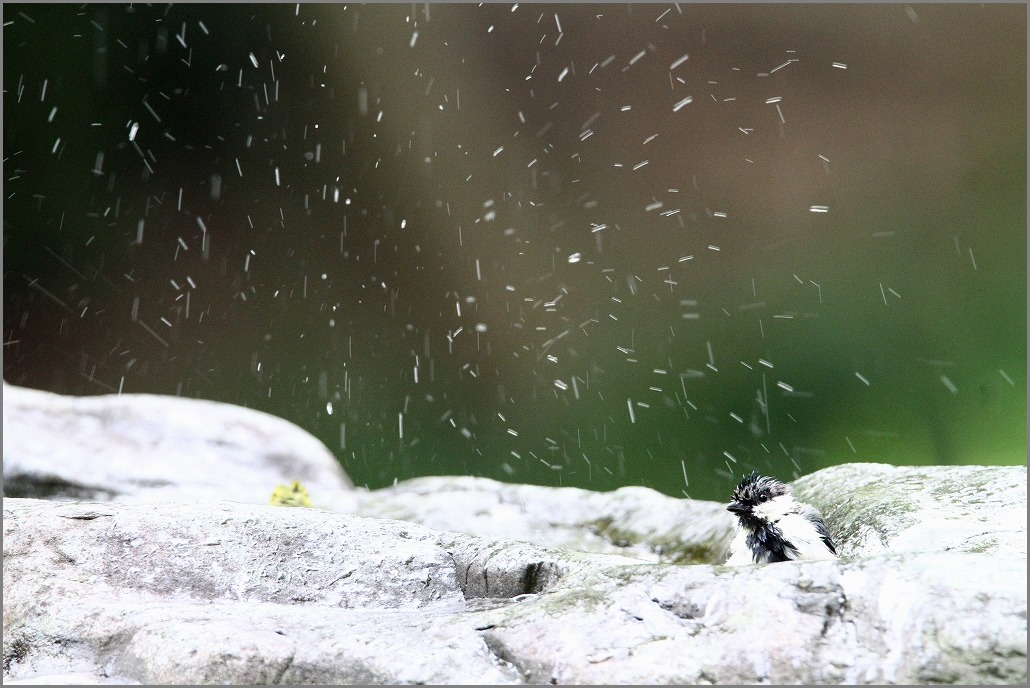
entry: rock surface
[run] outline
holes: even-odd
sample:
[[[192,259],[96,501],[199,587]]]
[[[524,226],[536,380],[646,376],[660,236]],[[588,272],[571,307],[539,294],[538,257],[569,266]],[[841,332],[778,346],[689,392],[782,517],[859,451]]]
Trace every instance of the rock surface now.
[[[841,561],[721,567],[733,523],[723,504],[670,498],[645,488],[625,488],[609,493],[509,484],[468,477],[422,478],[377,491],[353,489],[324,446],[289,423],[245,409],[182,399],[139,396],[75,399],[4,386],[4,683],[489,683],[1026,683],[1026,467],[902,467],[858,463],[826,469],[793,483],[797,497],[821,508],[843,557]],[[266,506],[272,487],[300,478],[318,509]],[[27,492],[57,501],[10,498]]]
[[[275,486],[300,479],[308,488],[327,492],[350,488],[351,483],[334,457],[316,438],[289,422],[269,414],[222,403],[156,395],[134,394],[82,397],[64,396],[3,383],[3,471],[5,496],[85,499],[94,501],[172,499],[217,499],[267,503]]]
[[[503,483],[483,478],[451,476],[412,479],[389,488],[372,491],[360,490],[341,498],[325,500],[322,505],[331,510],[415,522],[432,528],[526,541],[546,547],[562,547],[590,552],[626,555],[643,561],[681,563],[714,563],[723,561],[733,528],[732,517],[720,503],[672,498],[645,487],[625,487],[606,494],[573,488],[555,488]]]
[[[519,683],[519,672],[492,652],[475,626],[475,600],[536,596],[560,578],[587,566],[616,559],[435,531],[414,524],[334,514],[321,511],[221,503],[90,504],[7,499],[4,503],[5,678],[36,674],[103,673],[147,683]]]
[[[834,524],[834,534],[842,544],[841,555],[873,555],[888,552],[919,552],[964,551],[1026,558],[1027,491],[1026,466],[1008,467],[967,466],[900,467],[878,464],[844,464],[803,477],[792,485],[796,497],[820,507],[827,521]]]
[[[91,504],[6,499],[4,505],[5,681],[48,673],[111,676],[140,683],[593,683],[1018,683],[1026,680],[1026,559],[961,552],[885,554],[835,562],[788,563],[757,567],[677,566],[430,529],[411,523],[299,509],[220,503]]]
[[[645,487],[627,487],[608,493],[501,483],[479,477],[429,477],[410,480],[389,488],[372,491],[359,490],[341,497],[311,495],[316,504],[335,511],[410,521],[433,528],[515,539],[551,547],[567,547],[584,551],[621,554],[646,561],[676,563],[723,563],[734,523],[722,503],[672,498]],[[916,467],[875,464],[847,464],[818,471],[791,484],[796,497],[821,509],[842,556],[865,556],[883,553],[959,551],[1026,558],[1026,467],[949,466]]]

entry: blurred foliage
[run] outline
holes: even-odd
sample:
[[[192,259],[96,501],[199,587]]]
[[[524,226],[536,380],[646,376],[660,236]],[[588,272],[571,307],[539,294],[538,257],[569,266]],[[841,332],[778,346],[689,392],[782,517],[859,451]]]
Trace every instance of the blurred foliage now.
[[[310,496],[306,488],[298,481],[294,481],[290,486],[278,485],[273,491],[270,500],[270,504],[274,506],[299,507],[312,507]]]
[[[326,442],[356,483],[376,487],[418,475],[454,473],[601,489],[640,483],[671,494],[723,500],[741,474],[753,468],[787,479],[841,462],[1018,464],[1026,461],[1026,10],[1020,5],[4,5],[4,377],[11,383],[73,394],[151,392],[214,399],[258,408],[294,421]]]

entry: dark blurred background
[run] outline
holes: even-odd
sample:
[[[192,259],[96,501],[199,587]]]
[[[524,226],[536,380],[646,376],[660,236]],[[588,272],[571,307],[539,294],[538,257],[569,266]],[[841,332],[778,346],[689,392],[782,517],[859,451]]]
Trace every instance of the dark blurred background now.
[[[1026,5],[252,5],[96,6],[3,4],[4,378],[10,383],[69,394],[158,393],[231,402],[283,416],[320,437],[356,482],[374,488],[414,476],[452,473],[601,490],[639,483],[674,495],[723,500],[740,474],[753,468],[787,479],[842,462],[1021,464],[1026,461]]]

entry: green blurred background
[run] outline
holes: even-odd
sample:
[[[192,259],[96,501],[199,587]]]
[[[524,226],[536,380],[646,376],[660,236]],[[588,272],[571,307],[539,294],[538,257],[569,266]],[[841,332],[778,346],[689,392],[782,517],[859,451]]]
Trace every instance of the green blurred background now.
[[[322,439],[357,484],[375,488],[418,475],[457,474],[604,490],[630,484],[722,501],[740,474],[754,468],[786,479],[844,462],[1020,464],[1026,462],[1026,5],[257,5],[93,6],[4,4],[4,380],[68,394],[159,393],[218,400],[264,410],[293,421]]]

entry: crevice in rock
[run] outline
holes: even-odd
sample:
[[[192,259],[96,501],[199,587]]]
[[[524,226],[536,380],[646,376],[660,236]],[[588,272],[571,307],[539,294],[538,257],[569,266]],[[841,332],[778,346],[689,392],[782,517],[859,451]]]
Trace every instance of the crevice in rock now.
[[[527,565],[524,572],[522,580],[522,594],[537,592],[537,586],[539,582],[539,574],[544,564],[543,562],[535,562]]]
[[[51,499],[63,499],[85,501],[109,501],[120,494],[117,490],[106,487],[84,484],[66,480],[57,476],[49,475],[22,474],[4,476],[3,483],[3,496],[10,498]]]
[[[534,675],[536,671],[514,654],[500,638],[494,633],[488,631],[496,626],[490,626],[479,634],[487,650],[499,661],[515,668],[518,672],[523,684],[539,684],[540,682]]]
[[[459,588],[466,600],[486,598],[514,598],[528,594],[538,594],[553,586],[562,576],[556,561],[539,560],[528,563],[520,563],[512,557],[500,557],[500,564],[491,564],[497,559],[486,550],[479,549],[469,552],[444,545],[443,549],[451,560]]]
[[[849,607],[849,602],[842,588],[837,585],[827,587],[823,586],[799,589],[799,594],[794,606],[801,612],[822,618],[821,637],[825,638],[835,622],[843,622]]]
[[[283,680],[286,674],[292,666],[296,656],[296,652],[294,651],[286,658],[280,671],[278,671],[272,682],[272,685],[283,685]]]
[[[97,651],[98,665],[104,668],[102,674],[109,675],[117,672],[114,667],[118,667],[117,674],[131,676],[137,672],[130,670],[126,672],[125,660],[134,635],[133,631],[121,630],[115,630],[109,637],[100,639],[100,644]]]

